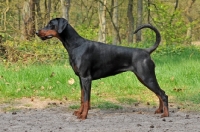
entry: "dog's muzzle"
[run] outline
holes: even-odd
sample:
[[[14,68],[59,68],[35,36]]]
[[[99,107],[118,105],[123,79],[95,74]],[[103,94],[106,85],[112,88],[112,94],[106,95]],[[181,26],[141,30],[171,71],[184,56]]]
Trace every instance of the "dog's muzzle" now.
[[[43,40],[49,39],[53,37],[52,35],[44,36],[43,37],[40,33],[40,29],[39,31],[36,31],[35,34]]]

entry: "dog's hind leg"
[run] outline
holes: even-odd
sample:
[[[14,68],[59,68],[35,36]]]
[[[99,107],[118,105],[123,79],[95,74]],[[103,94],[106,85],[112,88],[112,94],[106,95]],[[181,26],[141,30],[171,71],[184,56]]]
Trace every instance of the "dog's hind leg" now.
[[[140,64],[138,64],[136,70],[134,72],[136,75],[138,79],[143,84],[153,92],[156,94],[159,99],[159,108],[154,112],[157,113],[162,113],[162,112],[164,113],[160,116],[163,117],[167,117],[169,116],[168,105],[168,97],[165,93],[160,87],[157,81],[155,74],[155,69],[154,71],[155,67],[153,61],[149,61],[147,64],[147,62],[143,62]]]
[[[163,113],[163,107],[164,107],[162,99],[158,94],[157,96],[159,100],[159,107],[155,112],[155,114]]]

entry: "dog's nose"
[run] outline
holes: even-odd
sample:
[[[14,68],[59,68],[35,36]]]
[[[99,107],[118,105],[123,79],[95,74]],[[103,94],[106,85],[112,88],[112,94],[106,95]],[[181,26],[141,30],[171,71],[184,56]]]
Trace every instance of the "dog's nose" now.
[[[35,34],[38,35],[39,33],[39,31],[36,31]]]

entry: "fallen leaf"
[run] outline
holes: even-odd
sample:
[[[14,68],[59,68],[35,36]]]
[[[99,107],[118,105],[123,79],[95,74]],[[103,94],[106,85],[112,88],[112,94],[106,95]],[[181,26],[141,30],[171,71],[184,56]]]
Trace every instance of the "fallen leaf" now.
[[[72,78],[71,77],[68,81],[68,84],[73,85],[75,82],[76,81]]]

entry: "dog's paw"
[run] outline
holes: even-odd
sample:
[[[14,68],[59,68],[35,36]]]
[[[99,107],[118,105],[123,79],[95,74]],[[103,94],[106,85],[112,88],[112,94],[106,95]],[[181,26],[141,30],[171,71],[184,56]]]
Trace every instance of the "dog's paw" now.
[[[87,117],[87,115],[82,114],[79,116],[77,116],[78,119],[85,120]]]
[[[163,113],[163,109],[159,109],[159,107],[155,112],[155,114],[158,114]]]
[[[73,115],[74,115],[78,117],[82,114],[81,113],[80,111],[74,111]]]
[[[161,118],[165,117],[169,117],[169,113],[165,113],[161,115]]]

